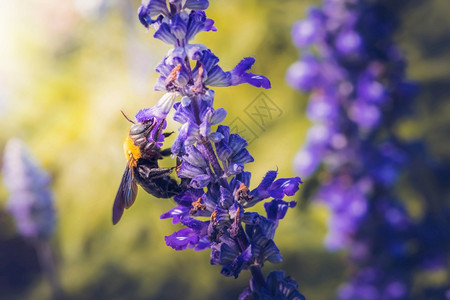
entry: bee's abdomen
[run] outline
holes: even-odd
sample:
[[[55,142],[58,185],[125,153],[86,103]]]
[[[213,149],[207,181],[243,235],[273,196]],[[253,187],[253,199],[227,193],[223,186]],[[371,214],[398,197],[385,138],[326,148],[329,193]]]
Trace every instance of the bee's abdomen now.
[[[177,182],[173,179],[168,176],[163,177],[155,178],[142,184],[138,182],[143,188],[146,191],[150,194],[158,198],[171,198],[175,196],[180,193],[181,189]]]

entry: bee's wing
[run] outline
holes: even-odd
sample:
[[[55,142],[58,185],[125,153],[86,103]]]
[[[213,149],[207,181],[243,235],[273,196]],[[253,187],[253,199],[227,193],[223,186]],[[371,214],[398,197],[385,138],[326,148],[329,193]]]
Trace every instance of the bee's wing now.
[[[128,162],[121,180],[121,182],[117,193],[115,199],[113,206],[113,212],[112,221],[114,225],[119,221],[123,213],[124,209],[128,209],[134,202],[136,198],[137,192],[137,185],[134,176],[132,167],[130,167],[130,162]]]

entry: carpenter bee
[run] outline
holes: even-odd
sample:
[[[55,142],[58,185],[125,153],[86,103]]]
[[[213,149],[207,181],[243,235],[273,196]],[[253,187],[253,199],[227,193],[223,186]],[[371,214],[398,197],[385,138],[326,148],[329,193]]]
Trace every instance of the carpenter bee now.
[[[124,141],[124,150],[127,162],[113,206],[113,212],[112,221],[114,225],[119,221],[125,209],[131,207],[135,200],[137,195],[137,184],[139,184],[145,191],[154,196],[160,198],[170,198],[178,194],[181,189],[177,182],[168,176],[174,168],[160,168],[158,164],[158,160],[171,154],[170,149],[161,150],[155,143],[150,141],[158,141],[162,133],[166,137],[172,134],[172,132],[166,133],[162,132],[164,120],[158,124],[156,117],[144,122],[135,123],[131,120],[122,112],[125,118],[133,124],[130,129]]]

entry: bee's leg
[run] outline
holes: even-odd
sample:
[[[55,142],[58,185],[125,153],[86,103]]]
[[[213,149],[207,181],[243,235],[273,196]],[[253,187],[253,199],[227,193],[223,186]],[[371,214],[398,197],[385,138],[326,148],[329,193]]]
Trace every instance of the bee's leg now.
[[[167,176],[172,173],[173,169],[174,168],[153,168],[155,169],[150,169],[150,171],[148,174],[148,178],[156,178],[160,177]]]
[[[138,166],[138,176],[146,180],[162,177],[167,176],[172,173],[172,172],[174,168],[151,168],[148,166],[144,165],[139,165],[141,166]]]
[[[172,132],[164,132],[163,135],[164,137],[168,137],[174,133],[174,131],[170,131]]]
[[[153,135],[153,140],[157,141],[158,139],[159,141],[159,138],[163,129],[164,121],[166,119],[162,119],[161,123],[160,124],[155,132],[154,137]]]
[[[170,156],[172,153],[171,148],[168,148],[160,151],[161,156]]]
[[[153,130],[156,125],[156,121],[154,121],[145,131],[143,135],[147,138],[145,139],[148,139],[150,135],[152,130]]]

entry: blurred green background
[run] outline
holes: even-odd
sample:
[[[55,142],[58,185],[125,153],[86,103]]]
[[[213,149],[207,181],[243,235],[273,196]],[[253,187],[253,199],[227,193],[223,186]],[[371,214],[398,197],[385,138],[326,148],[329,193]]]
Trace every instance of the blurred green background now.
[[[52,176],[58,214],[58,225],[52,243],[56,250],[62,284],[67,299],[235,299],[248,284],[249,274],[245,271],[238,279],[222,277],[219,267],[209,265],[209,251],[195,252],[191,250],[177,252],[166,246],[163,238],[179,228],[167,220],[159,220],[159,215],[173,207],[172,200],[154,199],[141,190],[135,204],[116,227],[111,225],[111,208],[125,165],[122,149],[122,142],[130,126],[120,113],[121,108],[131,117],[141,108],[153,106],[162,94],[152,90],[156,77],[154,68],[169,48],[138,23],[136,13],[140,1],[67,0],[0,1],[0,150],[10,137],[21,137]],[[256,161],[247,167],[252,172],[254,185],[270,169],[279,169],[280,177],[293,176],[292,159],[302,143],[310,123],[304,113],[308,97],[293,90],[284,82],[284,74],[289,65],[298,59],[299,53],[290,40],[290,28],[295,21],[304,17],[306,8],[319,1],[228,0],[211,2],[206,14],[216,22],[217,32],[201,33],[195,42],[204,43],[221,59],[221,66],[228,71],[244,56],[257,57],[253,72],[267,76],[272,81],[272,89],[263,92],[282,110],[281,116],[273,118],[262,127],[257,126],[243,110],[260,95],[261,90],[248,86],[217,88],[215,106],[225,108],[229,113],[224,123],[229,124],[238,118],[249,127],[255,137],[248,149]],[[408,77],[421,83],[422,90],[417,100],[417,113],[395,130],[407,139],[426,139],[434,154],[443,159],[450,160],[450,144],[448,140],[450,129],[450,57],[450,2],[446,0],[406,1],[401,17],[402,25],[396,36],[409,61]],[[310,299],[334,299],[335,290],[347,275],[345,253],[329,253],[323,249],[322,240],[326,231],[327,211],[318,205],[306,205],[305,192],[296,199],[301,203],[280,224],[275,240],[284,257],[282,265],[265,265],[264,273],[282,268],[299,282],[301,291]],[[14,270],[0,270],[0,299],[47,299],[51,292],[41,274],[32,250],[24,248],[23,253],[26,272],[32,275],[22,284],[14,284],[7,280]],[[12,220],[4,211],[8,191],[0,187],[0,245],[18,241]],[[177,123],[169,121],[169,128],[176,130]],[[0,253],[0,260],[9,258]]]

